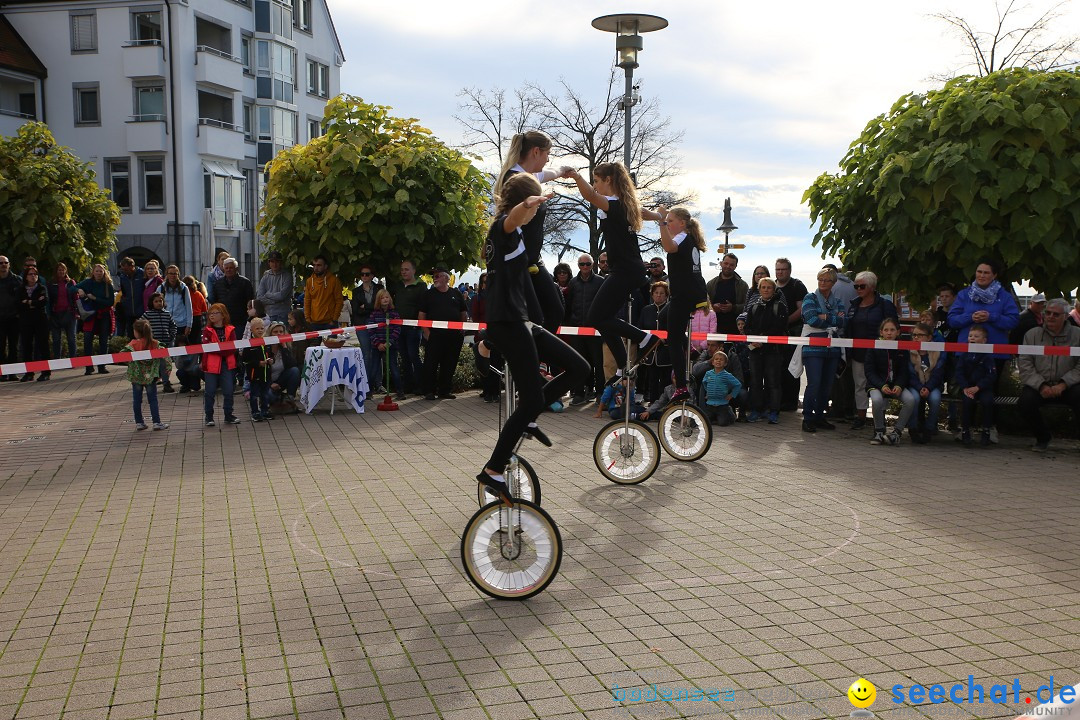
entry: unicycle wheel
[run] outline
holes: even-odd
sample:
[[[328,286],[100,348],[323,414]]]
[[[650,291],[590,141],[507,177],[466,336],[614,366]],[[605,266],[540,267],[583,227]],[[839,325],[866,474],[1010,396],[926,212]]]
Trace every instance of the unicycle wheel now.
[[[532,597],[545,589],[555,577],[561,564],[562,552],[561,536],[553,519],[538,504],[518,499],[510,508],[497,501],[488,504],[478,510],[467,523],[461,539],[461,559],[466,575],[479,590],[495,598],[513,600],[522,600]]]
[[[651,429],[643,423],[631,420],[628,427],[624,420],[615,420],[602,427],[594,442],[593,455],[597,467],[606,478],[618,484],[639,484],[652,475],[658,467],[660,458],[660,447],[656,436]]]
[[[531,465],[523,458],[514,453],[504,472],[512,497],[530,501],[538,505],[541,501],[541,492],[539,479]],[[477,494],[478,504],[482,507],[495,499],[494,495],[490,493],[484,485],[477,482]]]
[[[696,461],[705,455],[711,447],[712,437],[712,428],[708,418],[702,410],[690,403],[678,403],[670,406],[664,410],[659,419],[659,442],[666,452],[674,458],[681,461]]]

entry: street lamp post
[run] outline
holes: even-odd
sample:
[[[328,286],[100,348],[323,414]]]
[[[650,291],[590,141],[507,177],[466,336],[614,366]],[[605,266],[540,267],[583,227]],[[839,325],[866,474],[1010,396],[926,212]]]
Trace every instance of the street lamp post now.
[[[717,228],[718,231],[723,232],[724,236],[723,255],[729,253],[729,248],[734,247],[741,248],[745,245],[738,245],[732,246],[729,242],[729,237],[730,233],[739,228],[733,222],[731,216],[732,211],[730,198],[726,198],[724,205],[724,213],[722,225]]]
[[[664,29],[669,24],[666,19],[654,15],[634,14],[614,14],[595,18],[591,23],[594,28],[603,31],[616,33],[616,48],[618,55],[618,66],[623,68],[625,73],[625,88],[623,97],[619,101],[620,107],[624,112],[624,163],[629,173],[631,165],[631,107],[640,100],[634,96],[633,70],[638,67],[637,55],[643,48],[642,33]]]

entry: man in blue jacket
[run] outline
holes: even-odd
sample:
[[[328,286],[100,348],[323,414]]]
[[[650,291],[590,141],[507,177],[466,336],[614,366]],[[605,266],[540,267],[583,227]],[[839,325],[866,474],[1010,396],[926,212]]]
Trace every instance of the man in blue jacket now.
[[[135,320],[142,316],[145,310],[143,303],[144,278],[143,269],[136,266],[134,260],[130,257],[125,257],[120,262],[119,271],[116,278],[116,289],[123,295],[117,308],[117,332],[125,337],[133,338],[132,326]]]

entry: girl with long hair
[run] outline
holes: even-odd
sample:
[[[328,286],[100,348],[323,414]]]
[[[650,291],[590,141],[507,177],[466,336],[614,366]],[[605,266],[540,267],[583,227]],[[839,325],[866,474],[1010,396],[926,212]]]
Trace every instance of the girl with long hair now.
[[[215,427],[214,415],[215,397],[219,386],[222,390],[225,420],[229,424],[240,424],[240,420],[233,414],[234,404],[234,372],[238,365],[236,349],[230,349],[204,353],[202,367],[204,378],[204,411],[206,427]],[[203,331],[201,340],[202,344],[231,342],[236,340],[235,326],[231,325],[228,311],[224,304],[216,303],[209,307],[207,327]]]
[[[93,338],[98,337],[98,354],[108,353],[108,342],[113,329],[113,308],[115,296],[111,278],[106,267],[101,263],[93,265],[91,275],[76,286],[79,298],[85,298],[90,300],[96,313],[82,321],[84,336],[84,355],[93,355]],[[98,374],[105,374],[109,372],[104,365],[98,365]],[[85,375],[92,375],[93,366],[86,366]]]
[[[667,330],[667,344],[675,380],[675,391],[671,399],[672,404],[689,399],[690,393],[687,387],[686,368],[687,346],[686,325],[691,315],[699,305],[708,304],[708,295],[701,271],[701,254],[706,248],[706,242],[699,224],[685,207],[676,207],[667,212],[661,205],[657,212],[665,218],[659,221],[662,246],[667,253],[667,263],[671,298],[661,317],[661,326]]]
[[[661,340],[653,333],[647,333],[618,317],[619,310],[627,301],[629,294],[644,285],[647,279],[638,245],[637,234],[641,228],[643,218],[660,221],[665,218],[658,213],[642,209],[628,171],[621,163],[602,163],[594,168],[594,181],[591,186],[577,171],[570,170],[569,177],[574,180],[582,197],[599,210],[600,226],[608,259],[608,273],[603,284],[595,296],[586,318],[586,324],[598,330],[611,351],[619,370],[626,365],[627,355],[620,338],[627,338],[639,346],[639,358],[649,354]]]
[[[161,420],[155,382],[161,377],[162,368],[167,374],[169,366],[167,358],[155,359],[151,358],[146,360],[132,360],[127,363],[126,375],[132,387],[132,401],[135,429],[139,431],[147,429],[142,412],[142,399],[145,392],[149,404],[154,430],[165,430],[170,426]],[[123,352],[134,352],[157,349],[162,346],[153,336],[153,332],[150,322],[145,318],[137,318],[133,324],[133,340],[123,348]]]

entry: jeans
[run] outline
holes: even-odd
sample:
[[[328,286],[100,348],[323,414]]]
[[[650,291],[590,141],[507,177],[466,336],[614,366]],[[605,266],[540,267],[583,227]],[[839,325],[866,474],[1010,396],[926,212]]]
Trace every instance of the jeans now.
[[[779,350],[764,346],[750,352],[751,409],[756,412],[773,411],[780,411],[782,390],[780,373],[787,371],[781,367],[782,359],[782,354]]]
[[[170,373],[168,366],[169,359],[165,358],[161,358],[159,361],[159,374],[163,384],[165,387],[171,386]]]
[[[372,363],[370,367],[369,381],[369,389],[374,392],[378,387],[383,386],[383,372],[387,356],[389,354],[389,369],[391,382],[385,387],[388,391],[392,389],[397,392],[402,392],[401,375],[398,365],[398,352],[396,347],[389,346],[383,352],[372,349]]]
[[[935,388],[931,390],[929,396],[925,399],[921,398],[917,392],[912,391],[916,398],[916,408],[909,422],[909,428],[920,429],[920,419],[923,415],[924,406],[926,410],[925,420],[921,423],[921,429],[927,432],[936,433],[942,395],[942,389]]]
[[[290,396],[294,396],[298,390],[301,380],[299,368],[294,366],[283,371],[276,381],[270,384],[276,383],[282,389],[279,391],[274,391],[271,387],[271,397],[275,399],[280,398],[281,391],[285,391],[284,392]]]
[[[869,405],[869,400],[866,387],[865,362],[852,359],[851,363],[854,388],[854,401],[857,417],[865,417],[865,412]]]
[[[152,383],[148,385],[143,385],[132,383],[132,402],[134,419],[137,424],[144,424],[144,418],[142,412],[142,401],[144,390],[146,394],[150,410],[152,420],[155,424],[161,422],[158,402],[156,385]]]
[[[70,313],[68,313],[58,318],[53,318],[53,323],[50,329],[53,354],[53,359],[60,359],[64,357],[62,353],[62,337],[66,337],[68,349],[68,357],[74,357],[76,350],[76,321],[74,315]]]
[[[233,418],[234,371],[223,367],[221,373],[204,373],[204,414],[206,420],[212,420],[214,416],[215,396],[220,385],[224,399],[224,411],[226,419]]]
[[[251,380],[249,387],[249,398],[250,408],[252,416],[268,413],[270,400],[269,396],[270,392],[268,383],[262,380]]]
[[[735,417],[732,409],[729,404],[717,405],[710,405],[706,404],[703,408],[710,421],[722,427],[731,426],[735,421]]]
[[[804,420],[813,422],[824,420],[839,358],[831,355],[803,355],[803,362],[806,378],[806,385],[803,402],[803,414]]]
[[[448,395],[452,393],[453,377],[456,370],[464,340],[462,330],[430,329],[423,368],[425,374],[423,387],[425,394]]]
[[[993,425],[994,417],[994,395],[991,389],[978,391],[973,399],[961,393],[962,409],[962,430],[970,431],[974,420],[976,408],[981,407],[981,427],[988,429]]]
[[[404,386],[407,392],[420,392],[423,385],[423,364],[420,357],[420,348],[423,337],[421,328],[413,326],[402,326],[399,338],[399,348]]]
[[[1051,431],[1047,426],[1040,410],[1042,406],[1049,404],[1067,405],[1072,408],[1075,423],[1080,424],[1080,384],[1074,384],[1057,398],[1050,400],[1043,398],[1038,391],[1026,385],[1022,388],[1018,404],[1018,408],[1021,416],[1032,431],[1038,443],[1048,443],[1051,438]]]
[[[94,337],[98,338],[98,354],[104,354],[108,353],[108,347],[110,324],[106,321],[99,320],[96,324],[96,330],[93,332],[84,332],[84,350],[83,355],[88,356],[94,354],[92,351]],[[98,365],[99,369],[104,368],[104,365]]]
[[[906,426],[916,406],[917,396],[908,389],[904,389],[899,398],[886,398],[879,388],[870,390],[869,395],[874,422],[875,431],[883,432],[886,426],[885,417],[885,410],[890,399],[900,399],[902,406],[895,427],[898,431]]]

